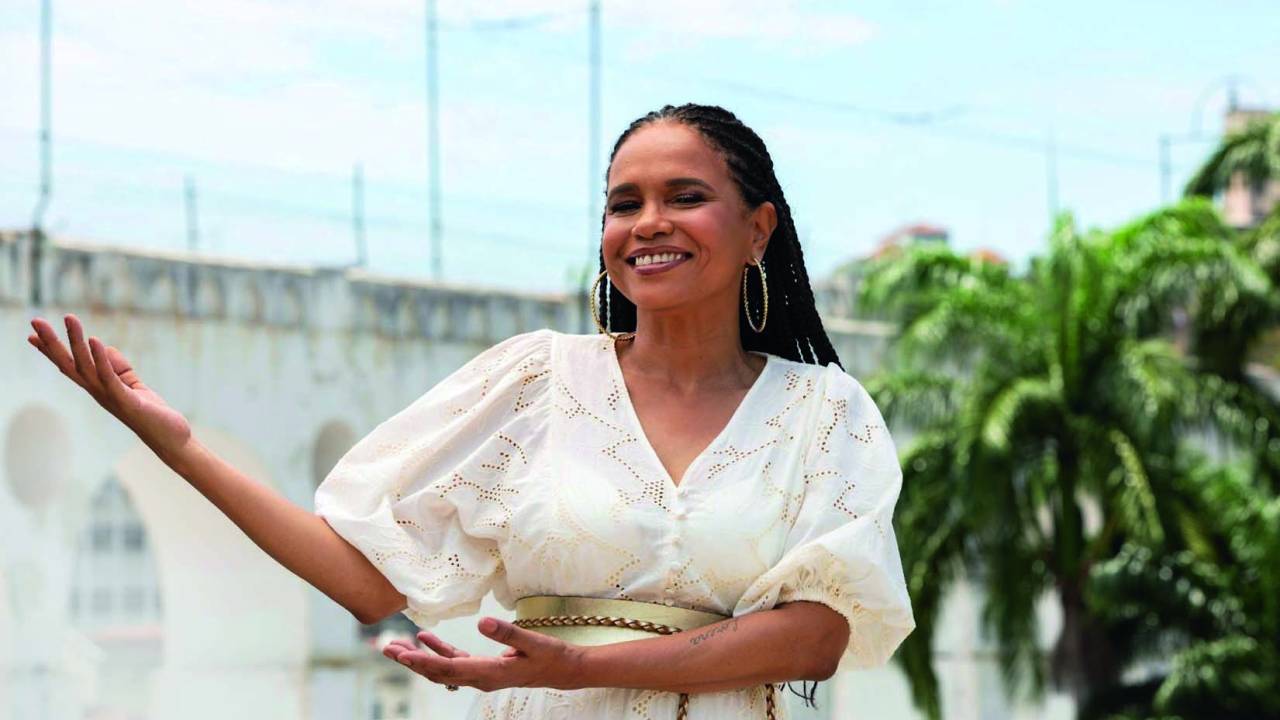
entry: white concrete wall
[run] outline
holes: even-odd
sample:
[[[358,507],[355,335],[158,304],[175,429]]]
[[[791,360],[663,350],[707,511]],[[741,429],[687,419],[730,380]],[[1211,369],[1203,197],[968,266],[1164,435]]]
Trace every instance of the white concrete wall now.
[[[315,484],[350,444],[484,348],[517,332],[547,326],[574,333],[587,330],[584,302],[576,296],[534,295],[372,277],[355,270],[255,266],[228,260],[102,248],[62,241],[37,246],[28,235],[0,235],[0,430],[6,461],[0,499],[0,720],[78,720],[99,695],[97,656],[66,620],[76,536],[89,518],[89,498],[111,472],[119,478],[147,526],[163,596],[163,656],[146,702],[151,718],[300,720],[365,718],[381,679],[404,671],[359,639],[358,624],[338,606],[282,569],[24,341],[34,315],[58,322],[66,311],[77,313],[91,333],[122,349],[144,379],[193,422],[201,439],[239,468],[309,508]],[[975,635],[976,604],[964,594],[948,605],[942,682],[954,717],[1031,717],[993,700],[995,672]],[[801,710],[793,697],[796,718],[912,717],[905,681],[894,667],[843,675],[823,684],[818,714]],[[831,317],[827,328],[850,373],[868,375],[881,362],[890,328]],[[409,684],[413,718],[461,718],[474,691],[449,692],[416,678]],[[469,651],[495,654],[501,647],[476,633],[474,617],[443,622],[439,633]],[[481,612],[506,615],[490,597]]]

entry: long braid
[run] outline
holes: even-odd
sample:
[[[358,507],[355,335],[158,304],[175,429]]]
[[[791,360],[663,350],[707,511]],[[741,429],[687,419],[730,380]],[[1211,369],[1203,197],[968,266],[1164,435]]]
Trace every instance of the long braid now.
[[[770,318],[761,334],[750,328],[745,312],[739,312],[740,333],[745,349],[762,351],[801,362],[824,365],[831,363],[843,366],[823,326],[817,310],[792,214],[776,175],[772,158],[760,137],[729,111],[719,106],[686,104],[678,106],[667,105],[632,122],[616,141],[610,155],[610,167],[620,147],[639,128],[660,120],[676,121],[694,127],[721,155],[748,208],[754,208],[766,201],[772,202],[777,212],[777,225],[765,251],[764,259],[771,301]],[[636,328],[636,307],[610,283],[608,297],[597,299],[602,316],[607,312],[613,319],[611,331],[630,331]],[[749,270],[747,299],[752,308],[760,308],[764,302],[758,273]],[[598,271],[605,271],[602,253]]]
[[[765,330],[759,334],[749,327],[745,312],[739,312],[740,335],[745,349],[762,351],[806,363],[824,365],[834,363],[844,369],[826,333],[817,310],[792,214],[776,175],[773,162],[762,139],[729,111],[717,106],[687,104],[679,106],[667,105],[632,122],[616,141],[610,155],[610,167],[620,147],[638,128],[660,120],[674,120],[694,127],[721,154],[746,205],[753,209],[765,201],[773,202],[777,213],[777,225],[766,249],[764,258],[771,298],[775,298]],[[609,297],[596,300],[614,318],[611,331],[630,331],[636,329],[636,307],[609,282]],[[785,687],[802,698],[806,706],[816,707],[817,682],[803,681],[799,692],[788,682]],[[763,295],[757,275],[747,282],[748,302],[755,308],[762,307]],[[602,247],[598,272],[605,270]]]

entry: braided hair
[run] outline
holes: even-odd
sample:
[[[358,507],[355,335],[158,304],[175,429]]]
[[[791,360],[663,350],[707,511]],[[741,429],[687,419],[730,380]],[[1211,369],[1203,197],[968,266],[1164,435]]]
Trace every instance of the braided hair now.
[[[719,106],[691,104],[666,105],[633,121],[615,142],[609,160],[609,169],[620,147],[636,130],[655,122],[665,120],[679,122],[694,128],[725,160],[731,177],[750,210],[768,200],[776,207],[778,222],[764,253],[772,311],[763,332],[758,333],[751,329],[745,311],[739,312],[740,335],[745,350],[755,350],[798,361],[825,366],[833,362],[843,368],[821,322],[805,267],[802,250],[789,207],[776,176],[772,159],[760,137],[729,111]],[[591,299],[597,304],[598,317],[606,318],[606,327],[615,332],[635,331],[637,307],[609,282],[604,297]],[[758,312],[763,304],[763,291],[757,278],[747,278],[748,304]],[[602,246],[598,273],[605,270]]]

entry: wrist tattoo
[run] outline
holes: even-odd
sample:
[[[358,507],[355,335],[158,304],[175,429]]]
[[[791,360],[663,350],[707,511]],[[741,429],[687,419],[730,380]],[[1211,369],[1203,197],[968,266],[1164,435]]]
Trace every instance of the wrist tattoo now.
[[[738,618],[734,618],[722,622],[690,638],[689,643],[692,646],[696,646],[714,636],[729,631],[736,631],[738,623]]]

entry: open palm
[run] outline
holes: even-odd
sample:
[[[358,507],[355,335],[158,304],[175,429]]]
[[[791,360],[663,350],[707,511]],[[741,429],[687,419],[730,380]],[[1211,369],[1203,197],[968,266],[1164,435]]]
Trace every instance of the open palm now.
[[[126,358],[117,348],[106,346],[98,337],[89,337],[87,341],[80,321],[72,313],[65,316],[69,348],[62,343],[51,324],[39,316],[30,322],[35,331],[27,341],[48,358],[61,372],[88,392],[98,403],[131,429],[161,457],[182,447],[191,436],[190,424],[183,415],[169,406],[158,394],[143,383]]]

